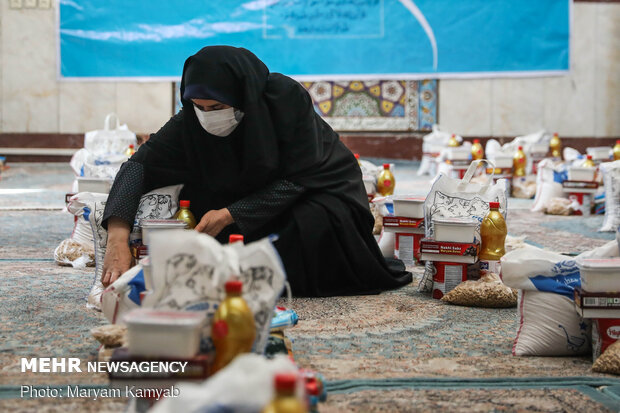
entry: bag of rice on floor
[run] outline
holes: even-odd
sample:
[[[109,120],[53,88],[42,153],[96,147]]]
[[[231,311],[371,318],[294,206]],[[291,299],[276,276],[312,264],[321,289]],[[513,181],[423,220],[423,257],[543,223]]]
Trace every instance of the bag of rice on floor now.
[[[442,301],[452,304],[473,307],[502,308],[516,307],[517,302],[518,291],[506,286],[501,280],[497,274],[489,273],[476,280],[470,280],[463,282],[456,287],[441,298]]]

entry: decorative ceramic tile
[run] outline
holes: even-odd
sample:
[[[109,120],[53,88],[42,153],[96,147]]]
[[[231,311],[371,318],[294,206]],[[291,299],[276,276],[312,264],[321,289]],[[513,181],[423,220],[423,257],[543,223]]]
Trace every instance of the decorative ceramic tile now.
[[[411,81],[377,81],[338,81],[302,82],[303,86],[307,89],[313,101],[315,109],[335,130],[360,131],[407,131],[430,130],[436,121],[437,115],[437,80]],[[175,83],[175,104],[177,112],[181,107],[179,96],[179,83]]]

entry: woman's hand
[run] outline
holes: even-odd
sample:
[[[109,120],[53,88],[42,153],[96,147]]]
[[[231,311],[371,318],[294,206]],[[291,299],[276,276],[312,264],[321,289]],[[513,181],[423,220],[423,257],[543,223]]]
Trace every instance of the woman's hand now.
[[[205,233],[213,237],[217,236],[225,227],[233,223],[234,221],[227,207],[222,209],[209,211],[205,214],[203,216],[198,224],[194,229],[199,232]]]
[[[111,217],[108,221],[108,239],[104,261],[101,281],[104,287],[108,286],[112,283],[131,267],[133,258],[130,251],[128,243],[130,229],[127,223],[115,217]]]

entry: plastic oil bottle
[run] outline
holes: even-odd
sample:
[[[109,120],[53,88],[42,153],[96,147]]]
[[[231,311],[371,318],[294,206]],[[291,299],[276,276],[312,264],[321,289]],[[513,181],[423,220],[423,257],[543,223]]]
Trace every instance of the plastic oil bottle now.
[[[523,150],[523,146],[519,146],[518,149],[513,158],[513,176],[522,177],[526,175],[526,156]]]
[[[273,400],[263,409],[262,413],[306,413],[308,408],[297,398],[295,393],[297,385],[297,375],[294,373],[277,373],[274,379],[275,395]]]
[[[135,148],[133,144],[130,144],[126,150],[125,153],[127,157],[131,157],[135,152]]]
[[[240,234],[230,234],[229,237],[229,244],[232,244],[236,242],[240,242],[243,243],[244,241],[244,236]]]
[[[252,313],[246,302],[241,295],[243,285],[241,281],[229,281],[225,283],[226,297],[219,306],[214,316],[212,330],[212,339],[216,349],[215,359],[211,371],[212,375],[230,363],[237,355],[250,352],[252,348],[256,334],[254,318]]]
[[[480,268],[481,274],[488,272],[492,272],[500,275],[499,259],[505,254],[505,239],[507,235],[507,228],[506,223],[502,214],[499,210],[499,202],[489,202],[490,211],[482,221],[480,229],[481,237]]]
[[[613,159],[616,160],[620,160],[620,140],[617,140],[613,148]]]
[[[174,216],[174,219],[181,220],[186,222],[186,229],[194,229],[196,225],[196,220],[193,214],[190,210],[190,200],[181,200],[179,209]]]
[[[550,141],[549,146],[552,153],[552,157],[557,158],[562,158],[561,149],[562,151],[562,146],[558,133],[554,133],[552,138]]]
[[[452,134],[449,140],[448,145],[450,147],[456,147],[460,146],[458,141],[456,137],[456,134]]]
[[[383,196],[391,195],[394,193],[395,183],[395,179],[393,174],[390,169],[390,163],[383,163],[383,169],[379,175],[377,181],[377,191]]]
[[[481,144],[479,139],[474,139],[473,144],[471,148],[472,159],[474,160],[478,160],[483,158],[484,156],[484,150]]]
[[[596,167],[596,166],[592,158],[592,155],[588,155],[587,154],[586,159],[582,164],[582,167]]]

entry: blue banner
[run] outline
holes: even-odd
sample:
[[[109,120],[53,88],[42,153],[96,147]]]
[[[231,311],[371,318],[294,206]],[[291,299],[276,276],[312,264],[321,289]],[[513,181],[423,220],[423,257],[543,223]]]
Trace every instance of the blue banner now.
[[[568,70],[571,1],[567,0],[288,0],[187,0],[179,1],[155,0],[60,0],[59,12],[60,76],[64,78],[179,78],[186,58],[204,46],[222,44],[245,47],[254,52],[271,69],[300,79],[389,78],[409,79],[453,77],[509,76],[522,74],[556,73]]]

